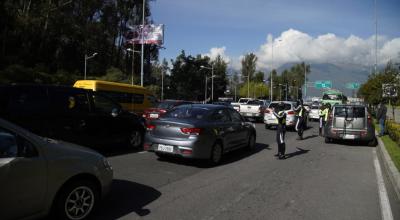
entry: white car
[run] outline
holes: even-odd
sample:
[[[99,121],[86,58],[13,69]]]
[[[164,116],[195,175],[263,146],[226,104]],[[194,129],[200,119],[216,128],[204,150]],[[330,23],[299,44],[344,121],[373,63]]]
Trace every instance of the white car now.
[[[309,113],[309,118],[310,122],[312,120],[319,120],[319,106],[315,105],[313,105],[312,104],[311,109]]]
[[[280,101],[274,101],[269,104],[269,105],[264,114],[264,120],[265,128],[268,129],[278,124],[278,120],[277,119],[274,115],[272,110],[277,108]],[[286,122],[286,126],[289,127],[293,127],[295,126],[297,121],[296,114],[294,110],[296,107],[296,102],[286,101],[281,101],[284,103],[285,107],[285,111],[287,115]]]

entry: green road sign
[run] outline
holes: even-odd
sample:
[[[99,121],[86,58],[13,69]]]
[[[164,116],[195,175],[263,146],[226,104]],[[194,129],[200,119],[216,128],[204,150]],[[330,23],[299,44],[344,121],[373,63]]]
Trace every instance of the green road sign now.
[[[322,89],[328,89],[332,88],[332,85],[331,81],[315,81],[314,86],[315,88]]]
[[[346,88],[351,89],[359,89],[360,87],[360,83],[347,83],[346,86]]]

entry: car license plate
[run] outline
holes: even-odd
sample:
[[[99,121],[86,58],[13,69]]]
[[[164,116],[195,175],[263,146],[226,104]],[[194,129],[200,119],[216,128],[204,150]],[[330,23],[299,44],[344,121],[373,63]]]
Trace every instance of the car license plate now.
[[[346,134],[344,137],[344,139],[355,139],[355,135]]]
[[[159,151],[168,152],[172,153],[173,151],[173,147],[172,145],[168,145],[160,144],[159,143],[158,148]]]
[[[157,114],[153,114],[155,113],[151,114],[148,116],[151,118],[158,118],[160,116]]]

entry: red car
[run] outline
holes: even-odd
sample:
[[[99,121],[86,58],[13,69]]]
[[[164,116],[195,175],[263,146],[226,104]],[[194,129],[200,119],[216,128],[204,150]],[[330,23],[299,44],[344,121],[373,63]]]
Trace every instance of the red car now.
[[[185,104],[193,104],[193,103],[189,101],[177,100],[165,100],[161,102],[156,106],[157,107],[146,109],[144,112],[142,116],[147,120],[152,120],[157,119],[162,115],[164,114],[169,110],[177,106]]]

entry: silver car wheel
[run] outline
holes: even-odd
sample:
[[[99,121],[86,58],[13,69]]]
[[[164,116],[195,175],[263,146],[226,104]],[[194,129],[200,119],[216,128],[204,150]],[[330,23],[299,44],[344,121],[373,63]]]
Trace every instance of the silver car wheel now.
[[[139,147],[142,142],[142,134],[138,131],[132,131],[132,133],[130,135],[129,140],[129,144],[133,147]]]
[[[95,201],[93,190],[86,186],[80,186],[71,191],[71,193],[66,197],[64,208],[66,216],[70,219],[77,220],[79,220],[84,218],[92,211]]]
[[[213,148],[211,157],[212,161],[214,164],[218,164],[221,160],[222,156],[222,147],[219,143],[215,144]]]

